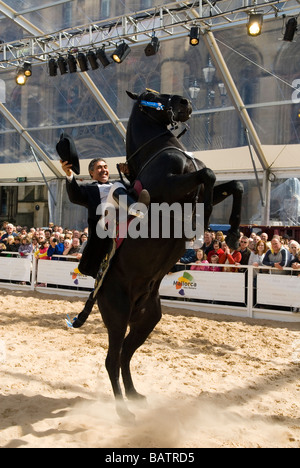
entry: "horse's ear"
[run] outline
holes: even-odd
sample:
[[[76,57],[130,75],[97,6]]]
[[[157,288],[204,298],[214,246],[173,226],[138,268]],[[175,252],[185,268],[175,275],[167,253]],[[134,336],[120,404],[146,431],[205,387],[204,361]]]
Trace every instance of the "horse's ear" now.
[[[138,100],[138,96],[139,97],[136,93],[129,92],[131,91],[126,91],[127,95],[132,99],[134,100]]]

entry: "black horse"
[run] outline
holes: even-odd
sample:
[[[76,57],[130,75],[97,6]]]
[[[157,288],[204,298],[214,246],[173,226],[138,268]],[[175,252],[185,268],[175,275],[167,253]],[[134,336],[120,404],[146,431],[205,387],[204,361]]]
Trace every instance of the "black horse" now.
[[[126,145],[128,162],[131,176],[140,181],[141,185],[149,191],[152,203],[194,203],[197,196],[199,203],[204,203],[204,228],[208,228],[210,215],[214,204],[218,203],[233,194],[233,208],[230,220],[231,228],[226,241],[233,246],[239,238],[239,227],[243,186],[237,182],[227,183],[214,188],[215,174],[200,161],[195,160],[188,154],[168,127],[188,120],[192,112],[191,102],[181,96],[161,94],[148,90],[139,96],[128,92],[128,94],[135,102],[128,124]],[[145,341],[161,318],[161,309],[159,289],[162,280],[185,251],[186,239],[170,235],[170,238],[137,238],[127,237],[116,251],[107,270],[100,288],[96,292],[97,301],[105,325],[108,331],[109,344],[106,365],[116,400],[117,413],[122,417],[133,418],[132,413],[128,410],[124,400],[120,384],[120,369],[127,398],[145,398],[135,390],[130,371],[130,362],[134,353]]]

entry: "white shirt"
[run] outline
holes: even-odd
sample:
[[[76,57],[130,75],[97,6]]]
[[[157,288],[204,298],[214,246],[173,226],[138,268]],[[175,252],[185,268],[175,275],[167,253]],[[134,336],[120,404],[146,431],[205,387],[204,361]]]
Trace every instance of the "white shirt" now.
[[[110,182],[108,182],[103,184],[99,183],[96,185],[98,185],[101,202],[101,203],[105,203],[107,200],[108,195],[111,188],[113,184]],[[74,176],[73,172],[71,176],[66,176],[68,181],[71,182],[72,182]]]

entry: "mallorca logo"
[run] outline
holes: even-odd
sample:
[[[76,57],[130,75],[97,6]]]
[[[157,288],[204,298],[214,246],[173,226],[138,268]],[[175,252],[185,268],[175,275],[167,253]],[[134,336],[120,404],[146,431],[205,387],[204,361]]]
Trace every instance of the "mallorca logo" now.
[[[74,284],[77,285],[79,284],[77,277],[79,274],[81,277],[81,274],[79,270],[77,269],[79,268],[75,268],[73,273],[72,276],[72,280],[74,280]]]
[[[194,282],[194,278],[193,277],[189,272],[185,271],[182,276],[178,278],[178,280],[173,282],[173,284],[180,295],[183,296],[185,295],[185,289],[196,289],[197,285],[198,284]]]

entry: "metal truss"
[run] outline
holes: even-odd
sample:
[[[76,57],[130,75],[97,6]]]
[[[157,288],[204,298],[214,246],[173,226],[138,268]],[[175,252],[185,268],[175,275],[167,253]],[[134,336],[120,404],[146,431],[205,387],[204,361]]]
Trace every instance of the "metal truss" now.
[[[208,0],[198,0],[196,1],[178,1],[144,10],[131,15],[124,15],[76,27],[54,32],[50,34],[45,34],[38,28],[27,21],[23,14],[18,14],[0,0],[0,12],[26,30],[31,36],[17,41],[1,44],[0,55],[0,68],[9,69],[17,67],[24,61],[29,61],[33,64],[47,61],[50,56],[56,56],[65,54],[69,51],[86,50],[104,45],[109,52],[121,41],[128,41],[133,47],[147,42],[154,32],[161,41],[168,40],[188,35],[191,26],[197,24],[203,28],[213,31],[230,27],[247,22],[248,14],[254,10],[264,14],[264,20],[282,16],[298,15],[300,10],[299,0],[242,0],[222,0],[218,1]]]

